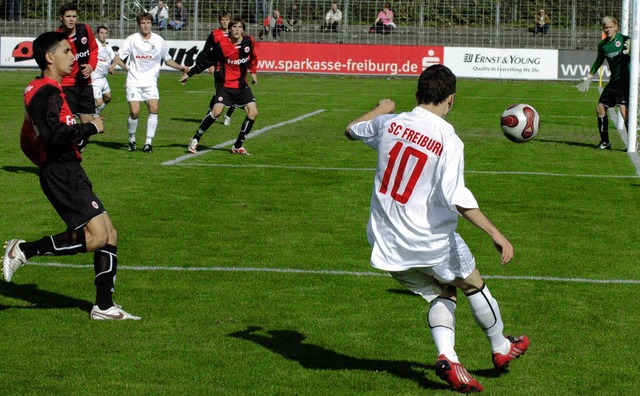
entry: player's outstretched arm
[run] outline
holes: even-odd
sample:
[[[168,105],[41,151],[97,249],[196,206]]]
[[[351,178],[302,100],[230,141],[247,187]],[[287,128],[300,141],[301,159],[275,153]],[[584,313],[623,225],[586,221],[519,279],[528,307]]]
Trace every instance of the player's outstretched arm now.
[[[190,69],[186,66],[181,65],[173,60],[173,59],[170,60],[165,62],[166,65],[170,67],[183,72],[183,73],[187,73],[189,70]]]
[[[180,79],[180,83],[185,86],[189,78],[189,76],[186,71],[185,73],[183,73]]]
[[[345,130],[345,134],[350,140],[354,140],[353,136],[351,135],[349,131],[352,126],[357,123],[371,120],[376,117],[385,114],[389,114],[395,112],[395,102],[389,99],[381,99],[378,103],[372,110],[364,114],[357,118],[347,125]]]
[[[581,79],[581,83],[577,86],[577,89],[581,92],[586,92],[588,91],[590,86],[591,80],[594,76],[590,73]]]
[[[510,262],[514,255],[513,247],[503,234],[498,230],[484,214],[479,208],[468,209],[457,206],[458,212],[467,220],[479,228],[487,234],[493,239],[494,246],[501,255],[501,263],[504,265]]]
[[[108,69],[110,74],[113,74],[116,66],[119,66],[125,70],[128,71],[128,69],[126,65],[119,55],[116,55]]]

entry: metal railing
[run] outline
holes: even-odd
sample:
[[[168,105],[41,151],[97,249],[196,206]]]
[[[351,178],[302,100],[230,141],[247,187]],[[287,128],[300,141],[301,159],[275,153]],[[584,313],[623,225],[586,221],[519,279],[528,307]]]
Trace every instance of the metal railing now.
[[[337,33],[323,33],[320,29],[325,13],[332,7],[330,0],[182,0],[190,16],[189,24],[180,31],[164,30],[155,32],[170,40],[204,40],[212,29],[217,28],[217,14],[224,9],[244,19],[248,26],[247,33],[257,38],[262,28],[264,18],[277,8],[285,19],[290,17],[292,4],[296,3],[300,9],[302,24],[297,31],[283,31],[275,38],[279,41],[406,45],[433,45],[475,47],[516,48],[594,49],[600,37],[600,21],[604,15],[619,16],[622,0],[551,0],[545,2],[545,10],[551,18],[550,28],[547,34],[532,35],[533,17],[540,7],[534,2],[523,0],[480,1],[466,0],[416,0],[389,2],[394,13],[397,27],[391,34],[377,34],[368,32],[384,3],[380,1],[344,0],[337,2],[344,16]],[[129,14],[137,10],[150,9],[157,0],[79,0],[79,21],[87,23],[95,29],[100,25],[109,26],[111,38],[123,38],[137,31],[135,19]],[[63,1],[53,0],[23,0],[19,21],[8,20],[9,10],[3,8],[4,18],[0,22],[0,36],[35,37],[45,31],[56,29],[59,25],[58,10]],[[176,0],[166,0],[170,17]],[[273,40],[272,36],[266,34],[265,39]]]

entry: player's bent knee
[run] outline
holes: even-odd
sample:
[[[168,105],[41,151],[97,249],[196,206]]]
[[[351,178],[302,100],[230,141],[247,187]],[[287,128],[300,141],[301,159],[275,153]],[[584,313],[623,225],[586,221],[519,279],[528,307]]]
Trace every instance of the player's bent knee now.
[[[117,241],[118,237],[117,231],[115,228],[111,228],[109,231],[109,235],[107,243],[115,246],[117,245]]]

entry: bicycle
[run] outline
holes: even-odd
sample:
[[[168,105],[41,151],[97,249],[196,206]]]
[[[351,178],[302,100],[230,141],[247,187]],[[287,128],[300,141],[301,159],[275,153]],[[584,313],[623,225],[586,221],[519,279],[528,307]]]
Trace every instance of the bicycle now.
[[[133,1],[128,1],[124,4],[122,12],[122,16],[124,20],[134,20],[139,15],[144,12],[148,12],[148,10],[140,0],[131,0]],[[151,1],[149,5],[149,9],[152,9],[156,5],[155,1]]]

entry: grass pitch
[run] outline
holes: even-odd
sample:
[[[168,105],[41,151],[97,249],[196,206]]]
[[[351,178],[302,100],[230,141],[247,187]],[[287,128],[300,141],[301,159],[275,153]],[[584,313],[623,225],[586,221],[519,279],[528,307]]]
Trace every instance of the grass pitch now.
[[[212,77],[199,75],[182,88],[175,73],[165,73],[160,78],[161,99],[159,125],[152,155],[127,151],[124,73],[110,78],[114,99],[105,111],[107,133],[93,137],[82,162],[119,233],[119,269],[115,298],[127,310],[144,318],[141,322],[105,323],[89,321],[88,314],[94,298],[92,255],[37,258],[17,272],[11,284],[0,280],[0,390],[7,395],[44,394],[371,395],[452,394],[434,372],[435,351],[426,322],[426,302],[404,290],[390,278],[370,268],[365,229],[376,154],[366,146],[343,138],[344,125],[386,97],[396,101],[399,112],[413,108],[416,79],[260,75],[254,90],[260,113],[253,130],[260,133],[245,142],[252,157],[231,156],[225,149],[236,136],[244,115],[237,111],[229,128],[217,122],[202,139],[201,150],[216,147],[208,153],[184,159],[186,146],[205,113],[212,93]],[[594,113],[598,90],[582,95],[569,83],[460,80],[455,107],[448,118],[466,144],[466,181],[484,211],[515,245],[516,259],[503,268],[489,238],[462,220],[459,230],[476,256],[480,270],[501,306],[507,334],[527,334],[531,340],[530,352],[512,364],[511,373],[498,377],[493,373],[488,343],[474,322],[465,299],[461,297],[457,312],[457,349],[463,363],[491,395],[630,395],[640,381],[635,343],[639,321],[640,276],[637,217],[640,212],[640,179],[612,125],[613,151],[594,151],[598,138]],[[4,94],[0,99],[0,197],[0,238],[33,239],[63,231],[64,226],[40,190],[35,168],[19,150],[19,132],[23,116],[22,91],[36,72],[3,72],[0,76]],[[515,145],[502,136],[498,124],[503,108],[522,101],[533,105],[541,115],[541,131],[532,142]],[[147,114],[143,108],[137,141],[143,142]]]

